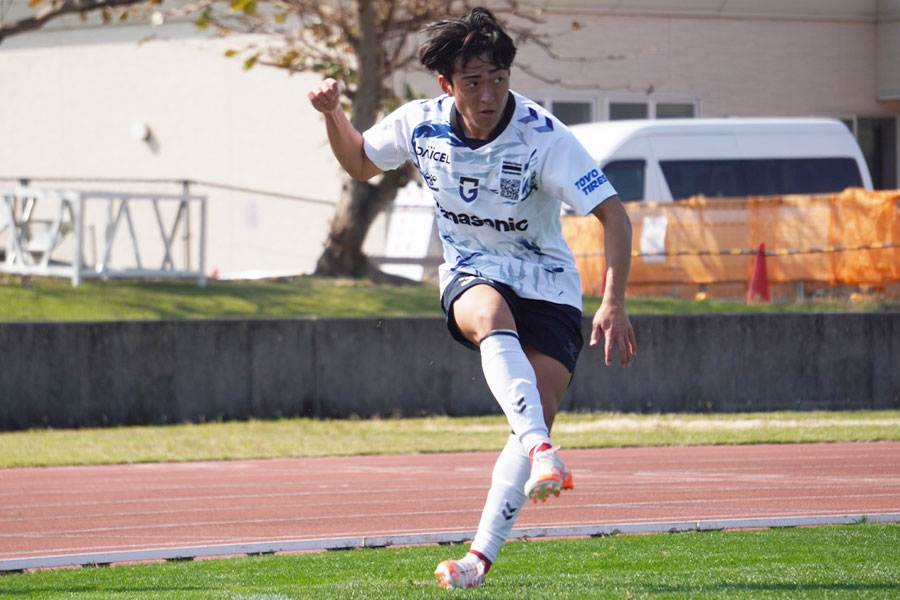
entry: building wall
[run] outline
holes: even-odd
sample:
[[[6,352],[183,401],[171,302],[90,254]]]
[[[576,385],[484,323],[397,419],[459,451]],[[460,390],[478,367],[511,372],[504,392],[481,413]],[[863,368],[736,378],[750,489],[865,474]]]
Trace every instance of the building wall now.
[[[897,19],[879,24],[877,46],[878,83],[877,94],[880,100],[887,101],[900,102],[900,16]]]
[[[578,15],[578,31],[572,31],[573,15],[547,17],[549,32],[558,36],[554,41],[554,51],[568,57],[589,56],[585,62],[555,62],[534,48],[523,47],[519,62],[572,86],[567,92],[603,99],[624,93],[699,98],[701,105],[700,116],[844,116],[862,113],[890,114],[875,98],[875,24],[858,22],[706,19],[694,18]],[[553,95],[559,92],[560,84],[548,84],[515,72],[515,86],[539,95]]]
[[[259,67],[245,72],[239,62],[223,57],[229,43],[199,39],[192,24],[178,24],[156,29],[141,26],[45,32],[11,38],[0,45],[0,115],[0,189],[18,183],[10,177],[33,177],[32,186],[145,190],[172,194],[181,191],[179,180],[188,179],[253,189],[260,193],[237,192],[195,185],[190,191],[209,196],[208,267],[226,274],[259,270],[299,273],[309,271],[319,255],[340,189],[337,164],[330,155],[319,115],[309,108],[305,93],[316,78]],[[60,183],[44,181],[42,177],[55,178],[173,180],[168,184],[106,184],[94,181]],[[146,142],[133,138],[132,127],[137,120],[147,124],[153,136]],[[157,229],[153,220],[142,224]],[[290,198],[261,193],[273,192]]]
[[[288,74],[261,66],[244,73],[239,62],[222,56],[240,40],[204,40],[190,23],[176,23],[157,28],[141,26],[48,30],[10,38],[0,45],[0,87],[0,187],[12,185],[19,176],[37,177],[33,185],[63,185],[40,181],[40,177],[163,179],[174,183],[154,186],[179,191],[178,179],[190,179],[259,190],[257,194],[195,185],[193,192],[209,194],[208,268],[223,275],[262,271],[291,274],[313,270],[340,192],[339,168],[328,149],[320,116],[307,104],[306,93],[316,76]],[[523,46],[512,77],[515,89],[535,98],[589,100],[596,120],[605,120],[610,99],[685,99],[697,102],[699,116],[828,116],[852,119],[857,116],[896,117],[898,105],[878,101],[876,92],[892,79],[878,79],[876,66],[892,63],[893,42],[876,43],[877,27],[894,28],[896,23],[879,24],[855,13],[818,20],[806,18],[708,18],[709,2],[695,1],[695,10],[668,17],[658,8],[648,14],[544,13],[544,30],[552,36],[554,52],[576,60],[554,61],[534,46]],[[433,76],[417,71],[397,75],[397,86],[408,83],[425,96],[439,93]],[[373,227],[366,249],[375,255],[383,251],[386,226],[383,219]],[[146,122],[153,134],[148,143],[136,140],[130,132],[135,121]],[[64,185],[77,188],[114,187],[118,184],[74,183]],[[529,76],[521,67],[531,69],[556,83]]]

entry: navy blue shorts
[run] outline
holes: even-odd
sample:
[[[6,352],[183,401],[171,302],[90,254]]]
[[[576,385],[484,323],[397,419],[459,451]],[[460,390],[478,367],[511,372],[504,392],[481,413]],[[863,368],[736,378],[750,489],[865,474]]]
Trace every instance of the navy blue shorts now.
[[[478,351],[478,346],[467,339],[457,327],[453,314],[453,303],[464,291],[475,285],[489,285],[501,294],[509,306],[515,321],[520,341],[523,346],[528,345],[553,358],[566,366],[570,373],[574,373],[578,356],[584,344],[581,328],[582,313],[572,306],[541,300],[521,298],[508,285],[466,273],[457,273],[445,289],[441,299],[442,309],[446,317],[447,326],[453,338],[468,348]]]

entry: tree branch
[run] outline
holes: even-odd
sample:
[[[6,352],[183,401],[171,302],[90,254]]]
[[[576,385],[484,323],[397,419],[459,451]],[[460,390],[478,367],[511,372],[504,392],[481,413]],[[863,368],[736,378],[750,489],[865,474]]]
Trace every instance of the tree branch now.
[[[35,16],[26,18],[12,23],[0,26],[0,44],[8,36],[38,29],[48,22],[66,14],[90,12],[101,9],[107,9],[115,7],[128,6],[142,3],[146,0],[63,0],[54,2],[49,6],[38,12]]]

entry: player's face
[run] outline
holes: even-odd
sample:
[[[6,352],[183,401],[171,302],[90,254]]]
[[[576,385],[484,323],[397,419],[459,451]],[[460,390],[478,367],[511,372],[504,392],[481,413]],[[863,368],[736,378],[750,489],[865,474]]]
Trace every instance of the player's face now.
[[[458,66],[450,81],[439,75],[439,82],[444,92],[454,98],[456,109],[459,114],[463,131],[467,137],[477,139],[487,139],[502,117],[509,91],[509,71],[477,57],[465,65]]]

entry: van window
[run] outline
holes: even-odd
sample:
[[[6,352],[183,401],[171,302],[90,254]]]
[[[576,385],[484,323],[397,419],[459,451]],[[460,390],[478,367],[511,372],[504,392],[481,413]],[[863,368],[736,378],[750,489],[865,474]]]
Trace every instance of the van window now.
[[[674,200],[701,194],[710,197],[738,197],[764,195],[806,194],[838,192],[848,187],[862,187],[862,178],[855,161],[851,158],[794,158],[788,159],[698,160],[683,160],[661,161],[660,165]]]
[[[645,172],[646,162],[642,160],[622,160],[611,162],[602,167],[603,172],[616,190],[619,198],[622,202],[637,201],[643,200],[645,187]]]

